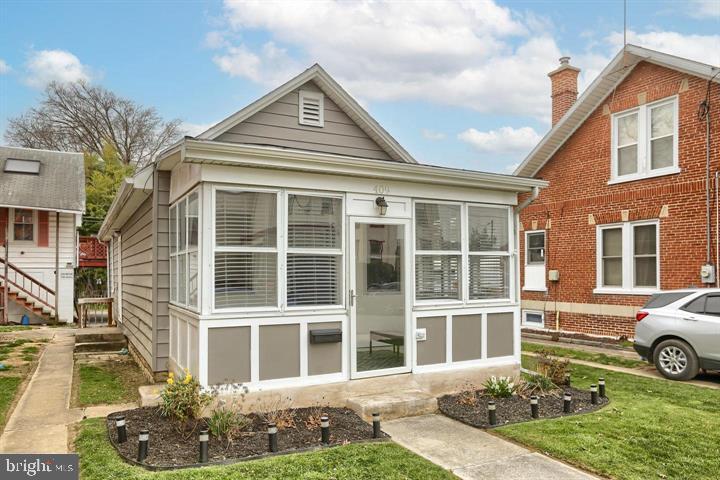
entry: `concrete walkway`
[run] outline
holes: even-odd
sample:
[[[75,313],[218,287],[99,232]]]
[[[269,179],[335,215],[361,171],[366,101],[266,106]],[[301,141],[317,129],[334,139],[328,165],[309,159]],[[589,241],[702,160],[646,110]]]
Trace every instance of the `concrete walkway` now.
[[[523,342],[538,344],[550,347],[564,348],[583,351],[591,353],[599,353],[611,356],[616,356],[636,360],[640,360],[640,356],[632,349],[606,347],[567,342],[568,341],[555,341],[531,337],[523,336],[522,339]]]
[[[383,430],[392,436],[394,441],[440,466],[451,471],[461,479],[472,480],[529,480],[546,479],[585,480],[598,478],[563,463],[504,440],[480,429],[474,428],[440,415],[425,415],[388,421],[383,423]]]
[[[67,453],[68,445],[67,426],[79,420],[82,416],[82,411],[69,409],[73,371],[74,330],[66,329],[52,329],[52,340],[46,347],[41,357],[37,368],[8,422],[0,439],[0,452],[7,453]],[[49,337],[51,332],[45,331],[45,336]]]

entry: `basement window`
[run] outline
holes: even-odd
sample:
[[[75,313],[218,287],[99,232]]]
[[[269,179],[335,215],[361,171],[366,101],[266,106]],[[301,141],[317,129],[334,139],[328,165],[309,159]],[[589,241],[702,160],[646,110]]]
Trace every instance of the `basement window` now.
[[[40,161],[36,160],[18,159],[8,158],[5,163],[4,172],[9,173],[17,173],[32,174],[36,175],[39,174],[40,166]]]
[[[324,97],[322,93],[302,90],[299,91],[299,123],[303,125],[319,127],[324,127],[324,115],[323,111]]]

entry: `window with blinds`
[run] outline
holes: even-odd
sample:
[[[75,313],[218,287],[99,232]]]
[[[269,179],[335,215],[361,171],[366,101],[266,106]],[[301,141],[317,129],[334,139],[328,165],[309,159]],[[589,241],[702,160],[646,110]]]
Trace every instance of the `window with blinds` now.
[[[198,245],[199,223],[199,199],[197,190],[184,197],[170,208],[169,232],[170,256],[170,301],[176,304],[193,308],[198,308]]]
[[[447,204],[441,204],[418,202],[415,206],[415,272],[416,300],[461,299],[460,283],[462,250],[461,243],[461,205]]]
[[[268,192],[232,191],[217,190],[215,200],[215,252],[214,256],[215,270],[214,287],[215,307],[219,309],[238,308],[278,307],[278,261],[277,238],[277,194]]]
[[[342,276],[342,200],[337,198],[295,194],[288,194],[287,199],[287,229],[288,247],[286,261],[286,291],[288,307],[335,305],[341,305]]]
[[[507,208],[468,206],[468,294],[470,300],[504,299],[509,297],[509,278],[510,252],[509,217]]]

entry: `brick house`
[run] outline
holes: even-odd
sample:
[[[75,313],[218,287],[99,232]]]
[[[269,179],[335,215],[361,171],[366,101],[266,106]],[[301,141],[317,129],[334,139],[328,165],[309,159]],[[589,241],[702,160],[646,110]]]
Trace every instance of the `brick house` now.
[[[562,57],[560,67],[549,74],[552,86],[552,128],[516,170],[514,174],[543,179],[551,183],[521,215],[520,260],[522,295],[522,320],[525,327],[619,337],[634,335],[635,314],[653,292],[695,286],[716,287],[712,264],[716,264],[718,243],[716,172],[720,169],[720,74],[719,68],[628,44],[577,99],[578,68],[570,65],[568,57]],[[709,115],[699,117],[700,105],[708,100],[712,108]]]

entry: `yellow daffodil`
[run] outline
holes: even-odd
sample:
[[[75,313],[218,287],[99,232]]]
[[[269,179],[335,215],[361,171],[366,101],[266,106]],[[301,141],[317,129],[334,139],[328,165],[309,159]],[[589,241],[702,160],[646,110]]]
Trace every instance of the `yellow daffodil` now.
[[[171,375],[167,380],[167,384],[172,385],[174,384],[174,380]]]

